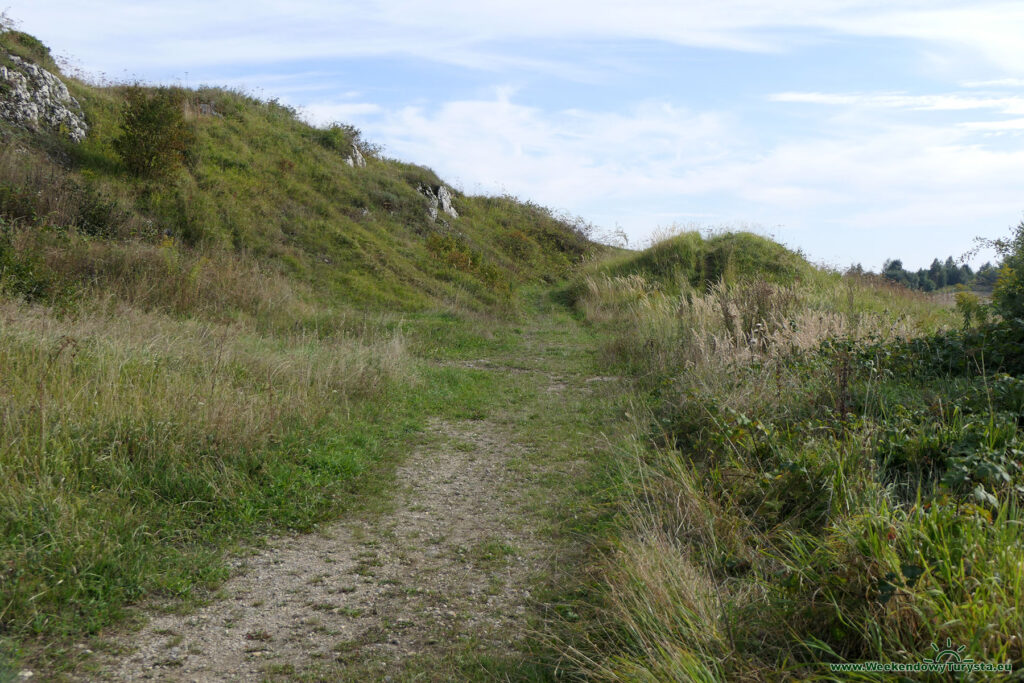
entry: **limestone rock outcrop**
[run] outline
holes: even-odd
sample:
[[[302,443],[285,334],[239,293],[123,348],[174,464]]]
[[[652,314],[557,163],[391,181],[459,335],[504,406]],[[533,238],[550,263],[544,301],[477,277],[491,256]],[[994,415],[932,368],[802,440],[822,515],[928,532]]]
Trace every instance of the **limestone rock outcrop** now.
[[[353,144],[352,147],[353,153],[344,159],[349,166],[364,168],[366,165],[365,159],[357,146]]]
[[[432,221],[436,220],[439,213],[439,209],[453,218],[458,218],[459,215],[452,203],[452,197],[451,190],[442,184],[436,188],[421,185],[419,190],[428,200],[428,213]]]
[[[87,136],[88,128],[79,103],[70,94],[66,86],[57,76],[33,63],[14,55],[5,55],[12,65],[0,65],[0,118],[36,130],[44,127],[66,134],[72,141],[81,142]]]

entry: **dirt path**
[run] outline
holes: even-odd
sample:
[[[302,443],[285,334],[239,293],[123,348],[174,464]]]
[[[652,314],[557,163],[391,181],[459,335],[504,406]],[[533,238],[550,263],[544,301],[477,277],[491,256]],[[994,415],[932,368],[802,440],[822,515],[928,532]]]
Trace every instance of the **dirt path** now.
[[[453,653],[475,651],[494,658],[513,653],[526,632],[533,580],[551,564],[553,551],[526,507],[522,492],[527,474],[521,462],[528,449],[505,420],[434,421],[420,446],[397,471],[393,512],[339,521],[321,533],[272,539],[267,548],[238,564],[238,575],[222,587],[223,598],[189,615],[154,615],[146,626],[120,644],[132,653],[119,660],[110,658],[99,674],[90,674],[86,680],[242,681],[261,680],[365,680],[447,678],[435,664]],[[549,396],[566,388],[554,379],[545,393]]]

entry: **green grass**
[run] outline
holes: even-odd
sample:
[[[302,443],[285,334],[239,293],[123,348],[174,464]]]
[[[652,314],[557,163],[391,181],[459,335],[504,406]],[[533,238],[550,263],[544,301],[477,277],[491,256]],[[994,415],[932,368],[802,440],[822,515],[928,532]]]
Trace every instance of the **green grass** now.
[[[231,539],[268,523],[304,530],[336,509],[336,499],[356,489],[393,443],[416,428],[415,414],[396,397],[395,383],[414,379],[411,362],[395,340],[371,344],[340,338],[317,340],[301,336],[270,340],[231,327],[178,322],[154,315],[91,316],[79,321],[62,320],[37,307],[7,303],[0,352],[6,398],[0,438],[4,446],[0,466],[5,471],[2,562],[15,572],[3,585],[4,621],[7,633],[65,635],[94,632],[119,614],[120,606],[145,594],[181,595],[222,576],[215,539]],[[382,421],[380,415],[393,411],[398,419]]]

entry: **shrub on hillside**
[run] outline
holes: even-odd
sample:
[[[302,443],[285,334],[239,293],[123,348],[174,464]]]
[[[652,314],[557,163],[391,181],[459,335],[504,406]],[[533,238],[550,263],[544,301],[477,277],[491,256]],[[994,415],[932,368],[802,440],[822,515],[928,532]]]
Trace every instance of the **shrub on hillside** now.
[[[507,255],[517,261],[531,262],[538,256],[540,250],[537,244],[533,241],[521,230],[514,229],[498,235],[497,241]]]
[[[314,129],[317,142],[326,149],[345,154],[349,153],[360,133],[355,127],[347,124],[332,123],[328,128],[318,129]]]
[[[136,86],[127,88],[121,122],[122,134],[112,142],[127,170],[138,177],[155,178],[165,176],[184,162],[194,142],[194,133],[184,119],[182,93],[178,90],[167,88],[151,90]]]
[[[362,131],[353,125],[334,122],[325,128],[314,129],[316,142],[325,148],[346,155],[350,154],[353,148],[357,148],[365,156],[377,157],[383,149],[379,145],[369,142],[363,138]]]

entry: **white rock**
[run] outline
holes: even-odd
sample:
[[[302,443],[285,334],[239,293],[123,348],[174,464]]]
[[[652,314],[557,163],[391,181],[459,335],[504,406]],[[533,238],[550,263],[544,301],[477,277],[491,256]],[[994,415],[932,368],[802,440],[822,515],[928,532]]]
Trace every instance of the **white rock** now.
[[[452,204],[452,196],[450,190],[445,186],[443,185],[439,187],[437,194],[441,209],[443,211],[453,218],[458,218],[458,214],[453,205]]]
[[[65,84],[50,72],[15,55],[7,55],[14,67],[0,67],[0,119],[35,129],[41,126],[64,132],[75,142],[81,142],[86,136],[88,128],[78,102],[70,94]]]
[[[353,145],[353,153],[345,159],[346,163],[350,166],[355,167],[365,167],[366,165],[365,159],[356,145]]]
[[[439,186],[436,192],[430,187],[421,185],[418,190],[428,199],[428,214],[433,222],[438,219],[439,209],[453,218],[458,218],[458,214],[453,205],[451,191],[444,185]]]

